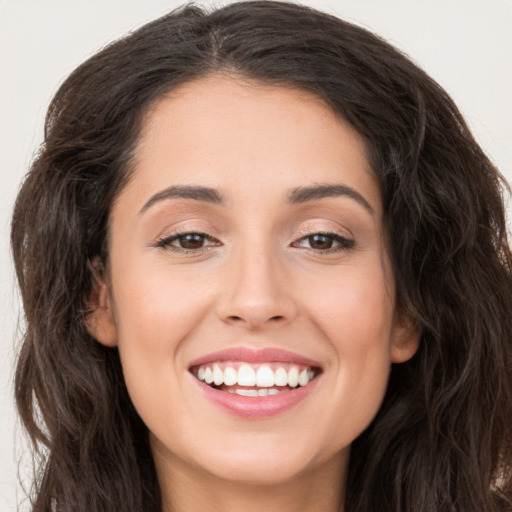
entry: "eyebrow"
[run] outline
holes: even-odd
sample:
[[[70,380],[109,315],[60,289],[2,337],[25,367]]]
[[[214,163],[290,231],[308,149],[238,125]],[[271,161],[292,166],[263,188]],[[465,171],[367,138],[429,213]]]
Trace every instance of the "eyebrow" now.
[[[155,194],[144,204],[139,213],[140,214],[144,213],[149,208],[158,202],[169,199],[178,198],[189,199],[217,204],[221,204],[225,202],[225,200],[221,193],[215,189],[201,186],[184,185],[173,185]]]
[[[288,204],[300,204],[320,199],[331,197],[345,196],[355,200],[373,215],[374,211],[368,202],[361,194],[351,187],[341,184],[322,184],[303,187],[299,187],[292,189],[287,198]],[[208,187],[189,185],[173,185],[151,196],[141,209],[139,213],[140,215],[156,203],[165,200],[177,198],[188,199],[207,202],[215,204],[222,204],[226,202],[224,197],[218,190]]]
[[[346,196],[356,201],[366,209],[373,215],[375,213],[373,209],[366,199],[361,194],[351,187],[341,184],[321,184],[311,186],[294,188],[288,195],[288,203],[293,204],[300,204],[315,200],[331,197]]]

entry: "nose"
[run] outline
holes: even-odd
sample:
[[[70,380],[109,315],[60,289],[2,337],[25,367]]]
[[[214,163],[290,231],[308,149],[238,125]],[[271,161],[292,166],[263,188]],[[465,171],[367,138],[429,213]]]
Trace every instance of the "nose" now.
[[[227,265],[226,278],[223,284],[225,288],[218,303],[217,312],[221,320],[227,323],[240,326],[250,330],[258,330],[290,323],[297,316],[297,306],[290,292],[289,273],[276,256],[262,251],[255,252],[245,251],[234,257]]]

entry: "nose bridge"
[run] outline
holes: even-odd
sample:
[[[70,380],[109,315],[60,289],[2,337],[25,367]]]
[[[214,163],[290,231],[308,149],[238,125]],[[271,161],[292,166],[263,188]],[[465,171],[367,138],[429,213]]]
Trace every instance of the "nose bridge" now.
[[[258,244],[246,243],[233,250],[227,270],[227,290],[223,297],[219,306],[219,314],[223,320],[232,323],[244,324],[247,328],[256,329],[271,324],[289,322],[296,315],[295,306],[286,282],[282,259],[270,242],[264,243],[260,240]]]

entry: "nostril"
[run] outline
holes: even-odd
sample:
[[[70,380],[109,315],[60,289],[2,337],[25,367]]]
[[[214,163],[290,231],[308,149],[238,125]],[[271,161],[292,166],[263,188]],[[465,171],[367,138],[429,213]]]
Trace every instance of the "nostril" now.
[[[282,315],[276,315],[267,319],[267,322],[278,322],[284,320],[285,317]],[[235,315],[231,315],[226,319],[231,322],[236,322],[245,321],[243,317]],[[247,322],[250,323],[250,322],[251,321]]]

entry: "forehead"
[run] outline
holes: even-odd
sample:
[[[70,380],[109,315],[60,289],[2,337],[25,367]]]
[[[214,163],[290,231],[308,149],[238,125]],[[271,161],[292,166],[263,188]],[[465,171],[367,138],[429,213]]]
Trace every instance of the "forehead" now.
[[[351,126],[338,116],[318,97],[308,92],[283,86],[273,86],[215,75],[185,84],[153,104],[145,117],[139,142],[135,152],[135,167],[132,184],[139,192],[149,194],[164,186],[195,183],[235,193],[245,187],[254,192],[277,192],[281,189],[295,188],[299,184],[343,183],[359,190],[378,212],[380,208],[380,193],[377,180],[367,160],[364,140]]]

